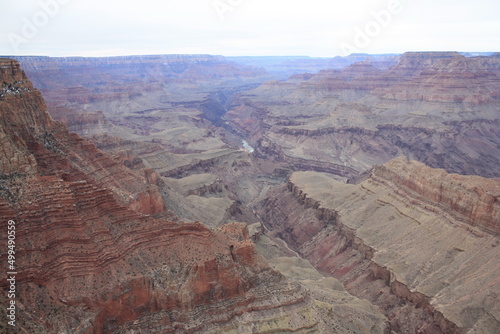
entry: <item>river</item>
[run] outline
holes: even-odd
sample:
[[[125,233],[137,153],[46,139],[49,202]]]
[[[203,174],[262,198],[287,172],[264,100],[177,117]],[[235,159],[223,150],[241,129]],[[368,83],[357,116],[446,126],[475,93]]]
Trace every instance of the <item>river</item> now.
[[[248,151],[249,153],[253,153],[254,152],[254,148],[248,144],[249,143],[245,140],[242,140],[242,142],[244,149]]]

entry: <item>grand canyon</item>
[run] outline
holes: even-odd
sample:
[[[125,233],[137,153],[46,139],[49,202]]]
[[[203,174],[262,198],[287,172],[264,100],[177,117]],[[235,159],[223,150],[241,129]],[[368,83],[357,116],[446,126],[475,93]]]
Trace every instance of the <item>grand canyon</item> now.
[[[455,52],[411,52],[383,55],[356,54],[332,58],[286,57],[229,57],[206,55],[162,55],[106,57],[65,57],[13,56],[0,58],[0,202],[1,256],[0,333],[60,334],[219,333],[347,333],[500,334],[500,53],[470,54]],[[10,284],[7,230],[15,223],[15,327],[9,324]]]

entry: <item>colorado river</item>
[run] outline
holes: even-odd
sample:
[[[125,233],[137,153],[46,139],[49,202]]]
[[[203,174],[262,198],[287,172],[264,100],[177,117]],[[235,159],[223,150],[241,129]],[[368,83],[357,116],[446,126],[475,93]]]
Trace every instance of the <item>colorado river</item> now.
[[[242,140],[242,142],[244,149],[248,151],[249,153],[253,153],[254,152],[254,148],[250,146],[246,140]]]

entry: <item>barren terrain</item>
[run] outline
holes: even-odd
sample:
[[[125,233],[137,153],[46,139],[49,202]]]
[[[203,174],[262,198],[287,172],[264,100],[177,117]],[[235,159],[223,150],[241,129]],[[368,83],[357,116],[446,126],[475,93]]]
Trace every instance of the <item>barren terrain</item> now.
[[[17,57],[17,61],[1,59],[0,130],[0,214],[3,229],[10,218],[18,221],[19,325],[30,333],[283,333],[496,333],[500,331],[499,295],[500,171],[500,55],[472,57],[452,52],[370,56],[358,55],[330,59],[234,57],[183,55],[82,58]]]

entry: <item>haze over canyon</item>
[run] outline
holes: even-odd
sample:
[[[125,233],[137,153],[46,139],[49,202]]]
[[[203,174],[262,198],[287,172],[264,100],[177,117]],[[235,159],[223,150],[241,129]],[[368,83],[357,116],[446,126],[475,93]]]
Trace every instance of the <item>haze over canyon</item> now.
[[[360,54],[331,58],[287,57],[229,57],[206,55],[162,55],[83,58],[79,57],[9,56],[0,58],[0,189],[1,257],[0,332],[39,334],[223,333],[351,333],[500,334],[500,53],[409,52],[402,54]],[[15,242],[10,242],[7,233],[15,225]]]

